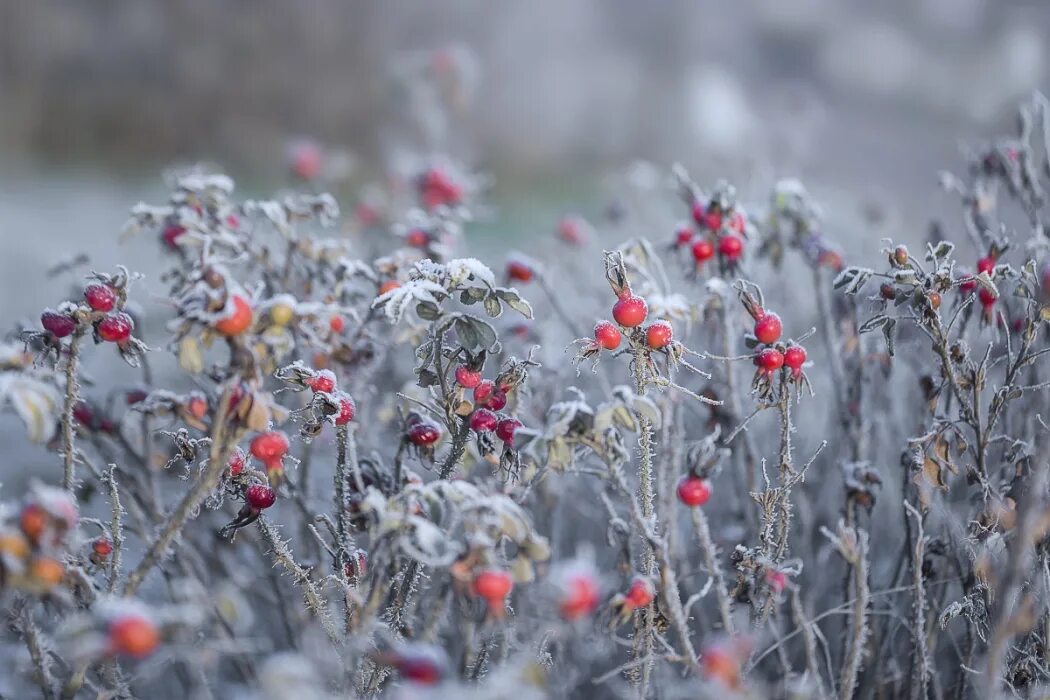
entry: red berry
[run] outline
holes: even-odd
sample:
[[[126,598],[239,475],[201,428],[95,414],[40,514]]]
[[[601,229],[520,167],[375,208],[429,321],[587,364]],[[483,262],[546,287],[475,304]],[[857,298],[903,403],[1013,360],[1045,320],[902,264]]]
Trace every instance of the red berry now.
[[[673,329],[670,323],[663,320],[659,320],[649,325],[646,329],[646,340],[647,344],[651,349],[658,350],[666,347],[672,342],[673,336]]]
[[[116,292],[108,285],[100,283],[93,283],[85,287],[84,294],[85,299],[88,305],[92,310],[100,312],[107,312],[112,310],[115,306],[117,298]]]
[[[576,216],[566,216],[559,222],[557,232],[559,237],[566,242],[575,245],[584,245],[587,241],[587,227],[582,219]]]
[[[440,427],[434,422],[427,420],[423,420],[412,425],[408,430],[407,437],[415,445],[423,447],[432,445],[440,439],[442,432]]]
[[[111,621],[108,627],[108,643],[110,653],[120,654],[138,659],[148,657],[158,646],[160,639],[160,635],[154,623],[143,616],[136,614],[126,614]]]
[[[492,604],[502,604],[513,588],[513,581],[509,573],[494,568],[478,573],[473,580],[473,589],[475,594]]]
[[[495,384],[490,380],[482,380],[474,387],[473,394],[474,403],[479,406],[485,406],[493,394],[496,390]]]
[[[647,606],[653,601],[655,594],[652,583],[646,579],[640,578],[635,578],[632,582],[625,596],[625,602],[633,609],[639,609]]]
[[[345,329],[345,321],[342,316],[334,315],[329,320],[329,327],[332,332],[338,334],[342,333]]]
[[[784,355],[784,364],[788,367],[797,375],[807,358],[807,354],[804,348],[798,345],[793,345],[785,350]]]
[[[689,225],[683,225],[675,232],[675,239],[676,245],[680,247],[689,244],[692,240],[695,234],[694,230]]]
[[[42,313],[41,318],[41,324],[43,328],[57,338],[63,338],[72,334],[76,328],[76,323],[74,319],[69,316],[48,310]]]
[[[601,321],[594,328],[594,338],[597,345],[606,350],[614,350],[618,348],[621,342],[622,335],[619,329],[613,323],[606,321]]]
[[[98,335],[103,341],[119,343],[127,341],[134,327],[134,324],[130,316],[122,312],[106,316],[96,325]]]
[[[711,259],[715,253],[714,245],[707,239],[700,239],[693,244],[691,251],[695,261],[699,264]]]
[[[500,411],[507,405],[507,393],[503,390],[497,388],[491,395],[487,401],[485,406],[494,411]]]
[[[39,541],[50,522],[50,517],[45,509],[39,505],[31,503],[26,505],[22,510],[19,517],[19,526],[23,533],[31,542],[36,543]]]
[[[615,321],[623,327],[632,328],[641,325],[646,319],[648,312],[647,303],[643,298],[631,295],[628,291],[617,301],[612,310],[612,314]]]
[[[533,279],[534,271],[532,267],[523,261],[517,260],[512,260],[507,263],[506,271],[509,279],[525,283],[529,282]]]
[[[931,290],[926,293],[926,297],[932,309],[936,310],[940,307],[942,300],[940,293]]]
[[[893,300],[896,296],[896,287],[891,283],[887,282],[880,285],[880,296],[885,300]]]
[[[233,451],[228,459],[227,464],[231,477],[235,477],[241,474],[245,467],[245,456],[243,452],[239,447]]]
[[[335,388],[336,382],[336,378],[333,372],[329,370],[322,370],[314,376],[307,380],[307,384],[312,391],[320,393],[331,393]]]
[[[313,180],[320,174],[323,158],[322,148],[314,141],[304,140],[293,145],[291,153],[291,169],[294,175],[303,180]]]
[[[468,389],[474,389],[480,384],[482,379],[480,371],[476,371],[471,369],[465,365],[461,365],[456,368],[455,375],[456,382],[461,386]]]
[[[711,495],[711,488],[709,482],[694,475],[687,475],[680,480],[677,486],[677,496],[682,503],[690,507],[702,506],[707,503]]]
[[[390,279],[385,281],[381,283],[378,289],[378,295],[381,296],[393,290],[401,287],[401,283],[396,280]]]
[[[112,553],[113,549],[112,541],[105,537],[98,537],[92,543],[92,550],[94,554],[103,559],[108,557]]]
[[[707,209],[706,205],[696,200],[691,207],[691,213],[693,218],[697,225],[703,226],[707,227]]]
[[[782,331],[782,324],[778,314],[767,312],[760,318],[756,320],[754,327],[754,335],[759,342],[766,344],[771,344],[776,342],[780,338]]]
[[[972,278],[968,279],[963,279],[958,286],[959,292],[967,296],[976,291],[978,284],[977,280]],[[966,272],[962,272],[964,276],[970,274]]]
[[[787,583],[787,577],[784,572],[774,569],[767,569],[765,573],[766,582],[775,593],[779,593],[783,591]]]
[[[405,238],[407,244],[412,247],[419,248],[426,248],[429,242],[429,236],[424,230],[416,228],[408,232]]]
[[[735,261],[741,257],[743,250],[743,241],[736,235],[729,234],[721,237],[719,241],[719,252],[721,256],[730,261]]]
[[[513,443],[514,437],[517,429],[521,427],[522,423],[516,419],[512,418],[508,418],[500,421],[496,427],[495,432],[496,436],[505,443],[509,445]]]
[[[563,618],[569,621],[574,621],[591,614],[598,606],[600,598],[599,586],[592,575],[581,573],[573,576],[566,581],[565,588],[560,604],[560,612]]]
[[[979,300],[983,307],[989,308],[995,304],[998,298],[998,294],[988,289],[981,287],[978,293]]]
[[[236,336],[246,331],[251,325],[253,321],[253,311],[248,301],[243,296],[237,295],[233,295],[232,300],[233,311],[230,314],[215,323],[215,329],[224,336]]]
[[[276,494],[270,486],[256,483],[249,486],[245,492],[245,499],[249,506],[257,510],[262,510],[270,507],[276,502]]]
[[[356,412],[356,405],[353,399],[349,394],[341,393],[338,398],[340,410],[335,419],[335,424],[338,426],[346,425],[352,420]]]
[[[208,406],[206,398],[202,395],[198,393],[194,393],[189,399],[186,404],[186,409],[189,413],[189,414],[198,419],[202,419],[206,415]]]
[[[989,255],[978,260],[977,265],[977,270],[978,274],[986,272],[990,275],[994,269],[996,264],[996,258],[990,255]]]
[[[289,443],[287,436],[281,431],[268,431],[258,435],[251,441],[249,449],[252,455],[264,463],[270,463],[281,459],[288,453]]]
[[[447,663],[437,651],[431,652],[429,648],[421,647],[417,649],[404,650],[398,653],[394,660],[394,665],[402,678],[417,684],[426,686],[435,685],[441,681],[445,675]]]
[[[907,264],[910,256],[907,247],[903,245],[898,245],[893,252],[893,260],[897,265],[902,266]]]
[[[761,351],[756,357],[757,365],[764,371],[770,374],[779,369],[784,365],[784,356],[780,351],[770,348]]]
[[[184,227],[173,224],[166,227],[165,228],[162,233],[162,238],[164,242],[170,249],[174,250],[178,249],[178,240],[186,233],[186,229]]]
[[[476,432],[488,432],[493,430],[497,427],[498,419],[496,415],[490,410],[483,408],[478,408],[472,414],[470,418],[470,428]]]

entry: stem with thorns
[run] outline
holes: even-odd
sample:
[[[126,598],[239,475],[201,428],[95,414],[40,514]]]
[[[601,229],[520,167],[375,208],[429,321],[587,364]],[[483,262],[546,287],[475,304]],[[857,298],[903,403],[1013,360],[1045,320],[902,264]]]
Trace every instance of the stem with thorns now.
[[[78,385],[77,378],[81,340],[83,336],[78,332],[73,335],[68,350],[68,355],[64,373],[65,377],[65,391],[62,422],[64,461],[63,487],[68,491],[73,491],[75,484],[75,438],[76,430],[74,413],[78,400]]]
[[[730,611],[730,600],[723,573],[717,559],[717,549],[711,537],[709,526],[706,516],[701,508],[695,506],[692,510],[692,518],[708,572],[714,581],[714,588],[718,604],[719,613],[724,631],[728,634],[733,634],[735,630]]]

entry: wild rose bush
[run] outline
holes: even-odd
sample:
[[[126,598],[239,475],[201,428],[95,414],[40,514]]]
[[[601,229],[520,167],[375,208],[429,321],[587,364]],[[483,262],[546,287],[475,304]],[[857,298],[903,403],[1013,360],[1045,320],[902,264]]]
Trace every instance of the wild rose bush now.
[[[941,175],[963,206],[960,230],[943,226],[921,251],[888,241],[881,260],[850,260],[800,182],[782,181],[766,202],[741,203],[728,183],[703,189],[679,166],[667,171],[671,204],[688,221],[675,230],[655,231],[636,208],[617,206],[600,226],[569,215],[554,228],[558,246],[547,261],[513,252],[490,267],[472,256],[462,236],[487,182],[450,162],[432,162],[403,187],[363,195],[345,223],[335,197],[310,192],[241,202],[229,178],[199,168],[170,174],[170,201],[133,208],[127,232],[153,237],[169,261],[167,334],[142,336],[134,303],[142,282],[130,268],[93,273],[77,298],[42,300],[40,322],[3,345],[2,393],[33,441],[48,444],[62,468],[62,480],[4,496],[0,533],[5,697],[494,697],[1037,697],[1048,682],[1046,634],[1050,634],[1046,433],[1050,271],[1044,226],[1050,110],[1038,96],[1021,109],[1020,131],[976,151],[964,176]],[[88,382],[83,363],[96,353],[118,353],[138,374],[132,383]],[[321,179],[323,154],[312,144],[293,153],[292,169],[311,189]],[[151,356],[174,353],[182,377],[151,370]]]

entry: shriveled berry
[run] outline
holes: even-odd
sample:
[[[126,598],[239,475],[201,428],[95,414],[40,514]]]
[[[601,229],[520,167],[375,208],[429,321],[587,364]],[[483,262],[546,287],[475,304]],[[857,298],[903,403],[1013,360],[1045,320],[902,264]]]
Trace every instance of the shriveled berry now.
[[[621,332],[613,323],[606,321],[601,321],[594,328],[594,338],[597,345],[606,350],[615,350],[620,346],[622,338]]]
[[[561,616],[568,621],[575,621],[591,614],[597,608],[600,598],[600,591],[594,576],[585,573],[581,573],[572,576],[566,581],[559,607]]]
[[[97,324],[96,328],[99,336],[103,341],[110,342],[121,343],[127,341],[131,334],[134,327],[134,324],[130,316],[123,312],[119,312],[105,317]]]
[[[255,436],[250,444],[250,451],[253,456],[263,462],[268,463],[282,458],[287,454],[289,447],[289,440],[283,431],[268,431]]]
[[[495,430],[496,437],[508,445],[513,443],[516,431],[523,425],[518,419],[511,418],[500,420]]]
[[[940,293],[933,291],[928,291],[926,294],[927,301],[928,301],[932,309],[936,310],[940,308],[941,302],[942,301]]]
[[[245,491],[245,499],[248,505],[257,510],[262,510],[271,507],[276,502],[276,493],[270,486],[256,483],[249,486]]]
[[[455,378],[457,383],[462,387],[468,389],[474,389],[481,383],[482,379],[480,371],[473,370],[465,365],[459,365],[455,371]]]
[[[473,579],[473,589],[475,594],[492,604],[502,604],[513,588],[513,580],[509,573],[496,569],[490,569],[478,573]]]
[[[85,301],[92,310],[99,312],[110,312],[116,305],[117,295],[113,288],[108,285],[101,283],[93,283],[86,286],[84,292]]]
[[[108,643],[110,653],[119,654],[138,659],[146,658],[154,652],[160,641],[160,635],[154,623],[145,617],[137,614],[129,614],[118,617],[110,622],[108,628]]]
[[[741,257],[743,250],[743,241],[736,235],[728,234],[720,237],[718,246],[719,254],[728,261],[736,261]]]
[[[782,324],[778,314],[767,312],[763,316],[756,320],[754,327],[754,335],[759,342],[766,344],[771,344],[776,342],[780,338],[782,331]]]
[[[57,338],[63,338],[72,334],[76,328],[76,323],[74,319],[67,315],[48,310],[42,313],[41,318],[41,324],[43,328]]]
[[[646,342],[649,348],[656,350],[662,349],[668,346],[673,340],[673,329],[670,323],[663,320],[659,320],[649,325],[646,329]]]
[[[699,264],[711,259],[715,253],[714,245],[708,239],[700,239],[693,244],[691,250],[694,260]]]
[[[781,368],[784,364],[784,355],[778,350],[772,348],[768,348],[761,351],[756,358],[756,363],[761,369],[767,373],[771,373]]]
[[[880,296],[885,300],[893,300],[896,296],[896,287],[891,283],[887,282],[880,285]]]
[[[491,411],[484,408],[478,408],[471,414],[470,421],[470,428],[476,432],[488,432],[494,430],[498,423],[498,417]]]
[[[796,376],[807,359],[807,354],[805,349],[801,346],[797,345],[793,345],[785,350],[784,355],[784,365],[789,367]]]
[[[653,601],[655,594],[652,583],[646,579],[640,578],[635,578],[632,582],[625,596],[625,603],[633,609],[639,609],[647,606]]]
[[[335,388],[336,380],[335,374],[330,370],[322,370],[314,376],[307,380],[307,384],[312,391],[320,393],[331,393]]]
[[[676,491],[680,502],[690,507],[694,507],[701,506],[707,503],[711,495],[711,490],[710,483],[706,480],[694,475],[687,475],[681,479],[678,483]]]
[[[334,420],[337,426],[347,425],[353,419],[356,413],[356,405],[353,399],[349,394],[341,393],[338,398],[339,406],[339,412]]]
[[[417,446],[423,447],[432,445],[440,439],[442,432],[440,426],[433,422],[428,420],[423,420],[412,425],[408,430],[407,436],[410,442]]]
[[[509,279],[524,283],[530,282],[534,276],[534,270],[528,263],[518,260],[512,260],[507,263],[506,272]]]
[[[612,314],[615,321],[623,327],[632,328],[641,325],[646,319],[648,312],[647,302],[642,298],[635,296],[628,291],[617,301],[612,310]]]
[[[243,296],[237,295],[232,296],[232,303],[233,309],[231,313],[216,323],[215,328],[218,332],[226,336],[237,336],[244,332],[251,326],[253,319],[253,313],[249,303]]]

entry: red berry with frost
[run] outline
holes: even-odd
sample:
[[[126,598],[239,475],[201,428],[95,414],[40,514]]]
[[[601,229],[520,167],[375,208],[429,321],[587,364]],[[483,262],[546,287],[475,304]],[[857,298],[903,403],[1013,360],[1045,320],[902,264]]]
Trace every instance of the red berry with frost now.
[[[593,575],[585,573],[581,573],[571,576],[565,583],[559,607],[561,615],[566,621],[575,621],[593,613],[600,601],[600,589]]]
[[[996,264],[996,258],[990,255],[989,255],[978,260],[977,265],[977,273],[987,272],[991,276]]]
[[[663,320],[659,320],[649,325],[646,329],[646,342],[649,348],[656,350],[662,349],[668,346],[673,340],[673,329],[670,323]]]
[[[715,253],[714,245],[708,239],[702,239],[695,242],[692,246],[691,250],[694,260],[699,264],[705,262],[713,257]]]
[[[767,569],[765,573],[766,582],[775,593],[779,593],[783,591],[787,583],[787,577],[785,573],[779,570],[773,569]]]
[[[639,609],[647,606],[653,601],[655,594],[652,583],[646,579],[640,578],[635,578],[632,582],[625,596],[625,603],[633,609]]]
[[[807,359],[807,354],[805,349],[801,346],[797,345],[793,345],[785,350],[783,355],[784,361],[784,365],[791,369],[793,374],[797,376]]]
[[[471,415],[469,420],[471,429],[477,432],[488,432],[496,429],[498,422],[497,416],[490,410],[483,408],[477,408]]]
[[[336,382],[336,378],[333,372],[329,370],[322,370],[314,376],[307,380],[307,384],[312,391],[320,393],[331,393],[335,388]]]
[[[784,364],[784,356],[779,350],[768,348],[761,351],[756,358],[756,363],[760,369],[769,374],[781,368]]]
[[[356,413],[356,405],[352,397],[347,394],[343,393],[338,397],[339,407],[339,412],[334,421],[337,426],[347,425],[353,419]]]
[[[237,447],[231,454],[227,461],[227,465],[231,477],[239,476],[243,471],[246,464],[245,455],[241,449]]]
[[[690,507],[702,506],[708,502],[710,498],[712,490],[708,481],[697,476],[693,475],[687,475],[680,480],[677,486],[676,493],[681,503]]]
[[[258,435],[251,441],[249,449],[252,455],[264,463],[269,463],[283,458],[289,450],[289,442],[287,436],[281,431],[268,431]]]
[[[880,296],[887,301],[895,299],[896,295],[896,287],[891,283],[887,282],[880,285]]]
[[[641,325],[646,319],[648,312],[647,302],[642,298],[635,296],[627,292],[617,301],[612,310],[612,314],[615,321],[623,327],[632,328]]]
[[[490,380],[482,380],[473,388],[473,395],[474,403],[479,406],[485,406],[496,390],[495,384]]]
[[[252,484],[245,490],[245,500],[250,507],[257,510],[262,510],[270,507],[276,502],[276,493],[270,486],[262,484]]]
[[[72,334],[76,328],[76,322],[72,317],[49,310],[42,313],[41,318],[41,324],[43,328],[57,338],[63,338]]]
[[[534,270],[528,263],[518,260],[512,260],[507,263],[506,272],[509,279],[520,282],[525,283],[532,281],[534,274]]]
[[[434,422],[427,420],[423,420],[414,424],[408,429],[407,436],[410,442],[415,445],[421,447],[426,447],[434,444],[440,439],[442,432],[440,427]]]
[[[85,287],[84,294],[85,300],[91,309],[98,312],[109,312],[116,306],[117,294],[110,286],[100,283],[93,283]]]
[[[512,418],[508,418],[500,421],[496,427],[495,434],[500,440],[509,445],[513,443],[514,437],[517,430],[523,425],[519,420]]]
[[[506,406],[508,398],[505,391],[497,388],[490,396],[486,402],[486,406],[493,411],[500,411]]]
[[[680,247],[689,244],[692,240],[695,234],[694,230],[690,227],[686,225],[683,225],[676,230],[675,235],[675,244]]]
[[[998,294],[986,288],[981,287],[978,293],[979,300],[983,307],[988,308],[992,307],[996,302],[998,298]]]
[[[756,320],[754,327],[754,334],[757,340],[764,344],[773,344],[780,338],[782,331],[782,324],[778,314],[766,312],[761,318]]]
[[[99,337],[104,341],[108,342],[121,343],[127,341],[131,335],[134,325],[130,316],[122,312],[107,316],[100,321],[96,326]]]
[[[595,343],[603,349],[612,351],[616,349],[620,346],[622,338],[621,332],[613,323],[606,321],[601,321],[594,328],[594,335]]]
[[[482,378],[480,372],[469,368],[465,365],[461,365],[455,369],[455,378],[457,383],[461,386],[468,389],[475,389],[481,382]]]
[[[438,684],[443,678],[445,674],[444,664],[440,663],[434,655],[409,652],[399,653],[394,661],[394,665],[403,679],[419,685],[429,686]]]
[[[162,238],[166,246],[175,251],[178,247],[178,241],[186,232],[185,228],[176,224],[172,224],[164,228],[162,234]]]

